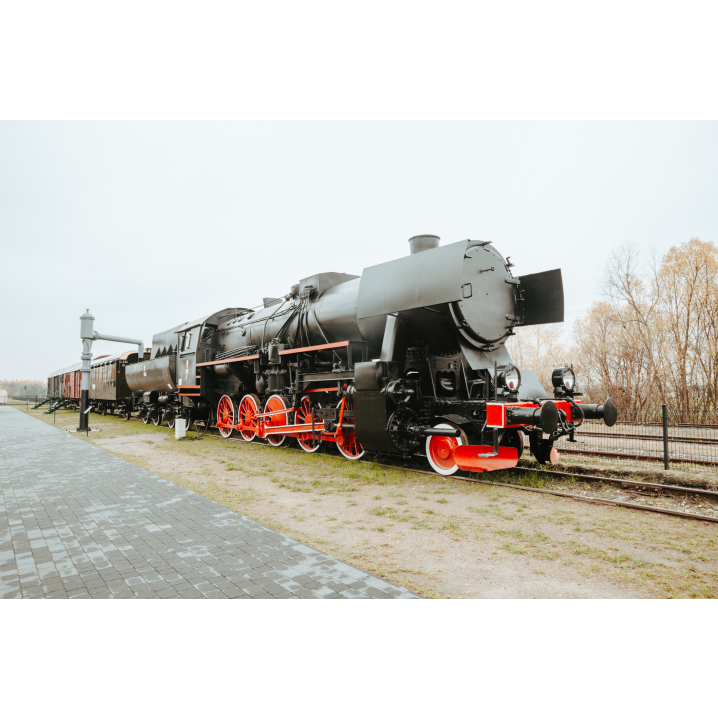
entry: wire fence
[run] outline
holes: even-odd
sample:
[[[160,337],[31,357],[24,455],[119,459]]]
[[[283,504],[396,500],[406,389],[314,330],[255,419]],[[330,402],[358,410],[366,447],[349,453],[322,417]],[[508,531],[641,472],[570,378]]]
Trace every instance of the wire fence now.
[[[0,397],[0,405],[27,405],[31,407],[47,398],[47,394],[43,392],[44,393],[30,396],[10,396]]]
[[[633,462],[650,462],[666,468],[680,464],[688,464],[718,467],[718,416],[702,417],[704,421],[697,421],[696,413],[675,411],[669,407],[644,410],[640,421],[636,420],[636,410],[619,407],[617,424],[608,428],[602,420],[586,420],[581,428],[576,431],[576,444],[563,439],[556,445],[561,452],[581,454],[599,457],[629,460]]]

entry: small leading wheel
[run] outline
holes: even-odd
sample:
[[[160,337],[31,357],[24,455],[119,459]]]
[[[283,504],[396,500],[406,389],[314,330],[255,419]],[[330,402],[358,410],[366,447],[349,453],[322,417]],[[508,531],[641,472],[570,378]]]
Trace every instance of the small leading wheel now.
[[[288,408],[283,398],[278,395],[273,395],[267,400],[264,410],[265,414],[272,412],[284,411]],[[272,427],[285,426],[289,424],[289,417],[288,413],[283,413],[265,418],[265,427]],[[278,447],[282,445],[287,438],[285,434],[269,434],[265,437],[271,446]]]
[[[175,425],[175,417],[171,417],[173,418],[167,420],[167,424],[168,428],[173,429],[174,429]]]
[[[502,446],[517,448],[518,458],[521,459],[524,448],[523,435],[516,429],[507,429],[502,438],[500,444]]]
[[[356,460],[362,457],[365,452],[360,442],[356,439],[354,419],[349,422],[345,422],[342,418],[342,434],[338,438],[336,445],[341,454],[346,458],[350,460]],[[351,411],[353,407],[347,400],[343,400],[345,411]],[[338,403],[337,410],[341,413],[342,402]]]
[[[309,453],[317,452],[321,444],[321,431],[316,431],[313,438],[312,434],[312,411],[310,402],[308,398],[304,398],[296,412],[295,417],[295,424],[303,424],[308,425],[308,432],[296,435],[298,443],[303,450]]]
[[[247,394],[242,399],[239,406],[239,418],[237,422],[249,428],[240,430],[240,434],[245,441],[250,442],[254,439],[258,432],[258,424],[257,415],[260,413],[259,408],[259,401],[257,396],[253,394]]]
[[[162,421],[163,415],[162,411],[158,409],[157,412],[158,413],[154,416],[152,420],[154,425],[157,426],[161,425]]]
[[[194,423],[193,419],[191,415],[189,415],[184,417],[186,424],[186,430],[189,431],[192,427]]]
[[[433,469],[438,473],[445,476],[454,474],[459,468],[454,458],[454,451],[459,445],[463,445],[467,443],[466,435],[462,432],[461,437],[447,437],[435,436],[427,437],[426,444],[426,455],[429,462]],[[433,428],[456,429],[457,427],[451,424],[445,423],[439,423]]]
[[[223,395],[219,402],[217,410],[217,420],[216,424],[222,438],[228,438],[232,435],[233,431],[231,427],[237,423],[235,403],[228,395]]]
[[[147,414],[141,418],[144,424],[149,424],[150,422],[150,418],[149,414]]]

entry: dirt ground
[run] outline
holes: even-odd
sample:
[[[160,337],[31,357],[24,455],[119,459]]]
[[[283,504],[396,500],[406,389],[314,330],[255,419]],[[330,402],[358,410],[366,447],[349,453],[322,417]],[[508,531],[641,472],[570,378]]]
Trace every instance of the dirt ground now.
[[[202,440],[177,442],[166,428],[92,415],[91,424],[102,430],[85,440],[291,536],[430,597],[475,598],[591,598],[716,597],[718,585],[718,525],[579,502],[564,498],[522,491],[506,486],[494,487],[345,460],[335,452],[308,455],[296,448],[273,448],[261,443],[224,440],[206,435]],[[64,429],[77,423],[77,413],[57,412],[54,425]],[[30,413],[51,424],[54,418],[37,412]]]

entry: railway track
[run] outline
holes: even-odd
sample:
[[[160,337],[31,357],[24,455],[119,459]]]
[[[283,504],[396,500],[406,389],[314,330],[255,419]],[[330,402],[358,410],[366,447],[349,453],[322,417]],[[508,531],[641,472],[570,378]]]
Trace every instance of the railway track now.
[[[718,491],[671,485],[632,481],[619,478],[546,470],[534,469],[527,467],[516,467],[510,472],[523,472],[537,474],[549,478],[562,478],[589,483],[594,483],[620,485],[622,489],[630,491],[642,496],[659,496],[663,493],[687,497],[696,497],[713,503],[718,510]],[[455,480],[559,496],[578,501],[656,513],[718,524],[718,518],[704,515],[618,500],[593,497],[562,491],[523,486],[505,482],[499,482],[476,478],[463,472],[458,472],[449,478]],[[436,478],[441,476],[435,472],[400,464],[388,464],[368,459],[358,459],[358,463],[411,472]],[[273,447],[261,444],[273,450],[279,449],[300,452],[300,449],[290,446]],[[230,442],[245,444],[243,439],[229,437],[223,440]],[[206,432],[213,436],[219,436],[219,432],[214,433],[212,427]],[[142,422],[137,416],[131,420]]]
[[[504,482],[497,482],[466,476],[458,473],[449,477],[452,479],[559,496],[585,502],[659,513],[689,519],[718,523],[718,518],[629,502],[588,496],[560,491],[522,486]],[[546,476],[572,478],[589,482],[601,482],[618,484],[635,491],[653,491],[655,496],[660,491],[688,496],[694,495],[715,501],[718,509],[718,492],[670,485],[645,483],[613,478],[573,474],[565,472],[545,471],[521,467],[517,467],[509,471],[523,471],[534,472]],[[361,463],[369,463],[389,468],[399,469],[437,477],[434,472],[407,467],[367,461]]]
[[[664,461],[663,455],[649,455],[636,453],[622,452],[612,452],[598,451],[586,449],[578,449],[568,448],[563,444],[559,450],[563,453],[593,456],[605,458],[614,458],[626,460],[660,462]],[[683,457],[672,454],[669,459],[673,464],[691,464],[705,466],[714,466],[718,465],[718,461],[714,460],[705,460]]]
[[[668,427],[684,428],[707,429],[718,429],[718,424],[713,423],[709,424],[693,423],[675,423],[671,422]],[[662,422],[647,422],[625,421],[619,421],[616,422],[616,426],[620,425],[635,426],[655,427],[662,428]]]
[[[688,487],[634,481],[617,478],[533,469],[526,467],[517,467],[509,471],[520,471],[538,474],[552,478],[559,477],[589,483],[604,483],[620,485],[622,489],[632,491],[644,496],[660,496],[662,492],[685,497],[696,497],[713,502],[718,510],[718,491],[713,491]],[[652,512],[718,524],[718,518],[697,514],[624,501],[585,496],[578,494],[555,490],[521,486],[515,484],[478,479],[463,472],[458,472],[449,478],[457,480],[561,496],[578,501]],[[436,478],[440,476],[434,472],[400,464],[387,464],[367,459],[359,459],[359,463],[407,471]],[[229,441],[245,443],[243,439],[234,439],[230,437]],[[298,452],[293,446],[280,447]]]
[[[608,439],[627,439],[634,440],[658,442],[662,443],[663,439],[663,435],[629,434],[610,434],[603,432],[594,432],[581,430],[578,434],[582,437],[602,437]],[[674,444],[681,443],[685,443],[709,445],[718,445],[718,438],[684,437],[677,437],[668,435],[668,441]]]

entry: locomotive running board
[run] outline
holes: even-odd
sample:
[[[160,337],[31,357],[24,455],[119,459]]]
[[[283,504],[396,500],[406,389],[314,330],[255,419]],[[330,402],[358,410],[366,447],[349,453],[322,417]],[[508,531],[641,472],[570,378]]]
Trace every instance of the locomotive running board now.
[[[498,446],[498,456],[480,456],[484,454],[494,454],[493,446],[460,445],[455,448],[453,456],[456,463],[460,469],[477,472],[511,468],[515,467],[518,462],[518,450],[514,447]]]

